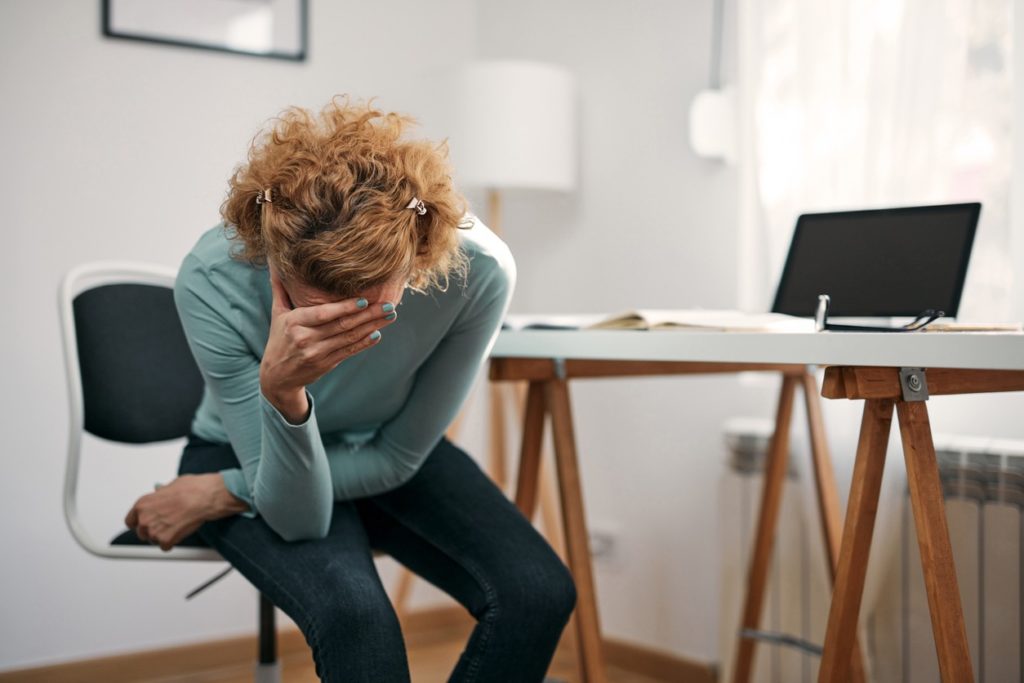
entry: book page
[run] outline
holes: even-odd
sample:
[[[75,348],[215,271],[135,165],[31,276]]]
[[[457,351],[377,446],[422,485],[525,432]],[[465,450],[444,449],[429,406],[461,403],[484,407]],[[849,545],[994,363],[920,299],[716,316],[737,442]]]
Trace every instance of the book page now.
[[[504,320],[503,329],[518,330],[561,330],[584,329],[606,318],[606,314],[508,314]]]
[[[965,322],[941,321],[932,322],[920,331],[927,332],[1014,332],[1021,333],[1024,329],[1021,323],[999,323]]]
[[[598,329],[643,329],[660,330],[689,328],[725,331],[765,331],[814,332],[814,320],[773,313],[746,313],[734,310],[692,309],[682,310],[656,309],[639,309],[612,317],[593,326]]]
[[[733,310],[692,309],[684,310],[656,309],[638,309],[613,315],[601,314],[509,314],[504,321],[503,329],[514,330],[562,330],[583,329],[616,330],[700,330],[752,332],[776,331],[781,332],[814,332],[814,322],[810,319],[771,313],[751,314]]]

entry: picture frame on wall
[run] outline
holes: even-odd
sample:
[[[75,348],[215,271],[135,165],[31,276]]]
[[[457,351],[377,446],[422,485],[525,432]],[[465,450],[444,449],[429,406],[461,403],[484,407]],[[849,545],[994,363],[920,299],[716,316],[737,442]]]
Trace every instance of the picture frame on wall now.
[[[308,0],[102,0],[102,34],[108,38],[124,39],[292,61],[305,61],[308,50]]]

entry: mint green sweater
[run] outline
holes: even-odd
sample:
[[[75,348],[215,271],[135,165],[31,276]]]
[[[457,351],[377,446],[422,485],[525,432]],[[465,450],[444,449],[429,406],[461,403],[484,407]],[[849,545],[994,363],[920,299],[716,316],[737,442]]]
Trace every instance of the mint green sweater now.
[[[370,496],[399,487],[413,476],[457,414],[497,336],[515,285],[515,263],[506,245],[477,219],[472,229],[459,231],[462,247],[471,260],[466,282],[453,278],[448,289],[420,294],[407,290],[395,323],[383,329],[380,343],[348,359],[305,389],[312,409],[306,421],[293,426],[266,399],[260,390],[259,369],[270,326],[271,292],[268,271],[228,257],[232,246],[221,224],[205,232],[184,259],[175,283],[174,298],[188,342],[206,384],[191,429],[204,440],[231,444],[242,468],[221,471],[227,490],[250,505],[248,516],[260,515],[285,541],[322,538],[328,530],[334,502]]]

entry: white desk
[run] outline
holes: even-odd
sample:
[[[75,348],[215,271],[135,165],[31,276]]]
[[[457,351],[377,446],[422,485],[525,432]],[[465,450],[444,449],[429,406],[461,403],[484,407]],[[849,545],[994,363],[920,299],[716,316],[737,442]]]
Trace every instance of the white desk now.
[[[757,630],[781,496],[793,395],[800,386],[806,397],[821,522],[835,583],[818,681],[863,680],[864,671],[856,640],[856,628],[893,409],[899,413],[910,490],[940,667],[944,681],[971,681],[972,673],[926,405],[927,395],[1024,390],[1024,333],[763,333],[592,331],[504,331],[492,351],[491,379],[530,381],[515,503],[531,519],[535,508],[539,456],[545,415],[551,416],[569,563],[577,584],[576,628],[582,681],[606,681],[567,383],[574,378],[760,371],[780,372],[784,378],[768,460],[757,533],[749,572],[742,627]],[[838,499],[821,424],[817,390],[807,365],[827,366],[822,394],[826,397],[866,400],[841,548]],[[741,638],[734,681],[749,681],[755,641]],[[901,379],[900,368],[926,370]]]
[[[502,331],[491,354],[500,358],[545,358],[674,361],[727,363],[767,363],[850,366],[937,367],[1012,370],[1024,370],[1024,334],[1013,333],[754,333],[583,330],[579,331]]]

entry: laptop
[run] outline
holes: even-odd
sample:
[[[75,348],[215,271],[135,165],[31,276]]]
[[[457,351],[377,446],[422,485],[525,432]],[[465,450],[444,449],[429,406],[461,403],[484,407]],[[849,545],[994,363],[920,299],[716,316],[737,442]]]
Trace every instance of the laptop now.
[[[886,318],[921,316],[925,311],[942,311],[947,318],[957,315],[981,207],[977,202],[971,203],[805,214],[798,218],[771,312],[806,317],[818,313],[820,295],[829,295],[829,317]]]

